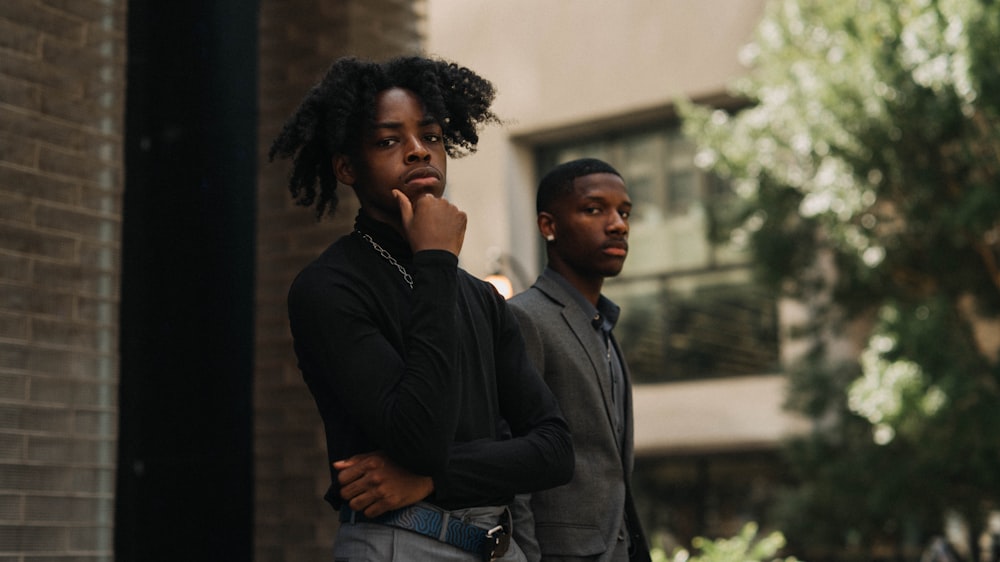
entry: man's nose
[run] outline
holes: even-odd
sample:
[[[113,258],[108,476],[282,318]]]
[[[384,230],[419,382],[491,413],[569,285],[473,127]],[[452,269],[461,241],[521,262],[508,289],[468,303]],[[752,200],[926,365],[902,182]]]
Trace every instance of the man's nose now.
[[[408,150],[406,156],[406,161],[411,163],[421,161],[429,161],[430,157],[430,152],[421,140],[417,138],[415,138],[410,141]]]
[[[627,234],[629,230],[628,222],[619,212],[613,212],[607,227],[610,232],[618,232]]]

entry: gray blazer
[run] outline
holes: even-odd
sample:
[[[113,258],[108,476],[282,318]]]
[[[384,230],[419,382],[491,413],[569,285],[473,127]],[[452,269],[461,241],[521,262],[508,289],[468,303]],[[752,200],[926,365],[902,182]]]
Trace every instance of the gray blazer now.
[[[631,498],[631,478],[634,454],[631,382],[627,366],[623,364],[625,383],[624,441],[619,449],[613,423],[614,415],[610,374],[601,334],[592,326],[590,316],[549,270],[545,270],[530,289],[512,298],[509,303],[520,323],[529,358],[555,394],[572,432],[575,452],[575,471],[573,479],[566,485],[532,494],[530,503],[537,545],[530,535],[530,529],[517,528],[531,525],[529,516],[519,512],[514,528],[515,537],[530,560],[537,559],[539,547],[542,558],[553,556],[605,561],[612,560],[624,518],[628,512],[630,532],[636,553],[632,560],[649,560],[648,548]]]

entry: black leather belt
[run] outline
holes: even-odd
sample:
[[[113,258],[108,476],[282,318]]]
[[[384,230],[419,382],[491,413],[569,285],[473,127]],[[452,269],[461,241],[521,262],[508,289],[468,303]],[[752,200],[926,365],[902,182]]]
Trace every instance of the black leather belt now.
[[[491,561],[504,555],[509,546],[511,525],[510,511],[506,509],[501,521],[491,529],[487,529],[453,518],[448,511],[440,510],[424,505],[415,505],[389,512],[373,518],[366,517],[363,513],[355,511],[345,505],[340,508],[339,520],[343,523],[358,523],[362,522],[382,524],[414,532],[479,555],[486,561]]]

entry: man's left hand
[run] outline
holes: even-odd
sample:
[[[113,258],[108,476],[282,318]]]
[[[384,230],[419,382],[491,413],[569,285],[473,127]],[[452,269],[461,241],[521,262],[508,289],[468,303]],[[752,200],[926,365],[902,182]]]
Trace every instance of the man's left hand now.
[[[381,451],[376,451],[353,456],[348,459],[334,462],[332,467],[338,471],[338,480],[341,486],[340,495],[353,510],[364,513],[366,517],[376,517],[388,511],[408,506],[423,500],[433,491],[434,487],[432,478],[415,474],[397,465]]]

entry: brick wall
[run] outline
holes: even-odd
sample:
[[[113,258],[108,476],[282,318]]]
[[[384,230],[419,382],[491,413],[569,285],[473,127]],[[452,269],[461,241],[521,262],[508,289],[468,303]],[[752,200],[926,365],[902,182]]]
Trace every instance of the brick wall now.
[[[75,561],[111,560],[116,426],[118,268],[120,244],[125,43],[125,0],[6,0],[0,4],[0,561],[50,560]]]
[[[350,228],[357,206],[352,193],[343,190],[337,216],[317,224],[312,210],[295,206],[286,188],[289,161],[260,165],[258,211],[255,382],[255,562],[302,561],[328,561],[337,524],[332,510],[321,498],[330,482],[322,427],[313,402],[295,364],[287,322],[285,298],[292,277],[331,242]],[[423,2],[407,0],[261,0],[260,19],[259,152],[262,164],[272,139],[302,98],[335,58],[348,54],[376,59],[420,49]]]

